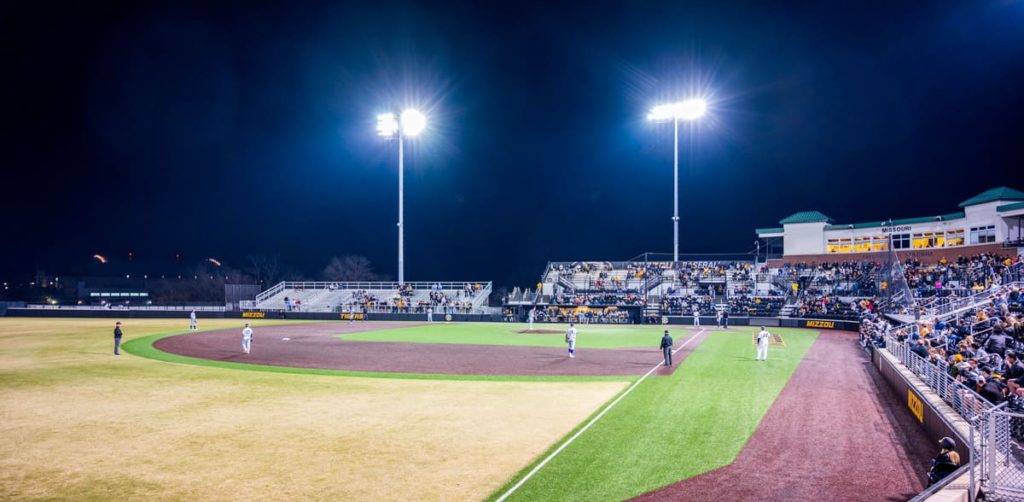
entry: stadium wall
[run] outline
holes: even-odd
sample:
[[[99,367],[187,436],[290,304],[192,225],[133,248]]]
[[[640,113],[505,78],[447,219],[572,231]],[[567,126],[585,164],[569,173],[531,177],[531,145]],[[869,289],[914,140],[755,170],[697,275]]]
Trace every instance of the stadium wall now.
[[[767,317],[729,317],[729,326],[755,326],[799,328],[821,329],[851,331],[855,332],[859,331],[860,322],[855,321],[820,319],[802,319]],[[661,316],[661,324],[678,325],[693,325],[693,316]],[[710,316],[700,316],[700,322],[702,326],[716,326],[716,317]]]
[[[939,396],[925,386],[893,357],[881,350],[873,349],[871,357],[873,364],[887,383],[898,395],[902,396],[907,408],[927,434],[937,443],[940,438],[948,436],[956,439],[957,445],[956,449],[964,463],[970,458],[969,439],[969,430],[966,421],[943,401]]]

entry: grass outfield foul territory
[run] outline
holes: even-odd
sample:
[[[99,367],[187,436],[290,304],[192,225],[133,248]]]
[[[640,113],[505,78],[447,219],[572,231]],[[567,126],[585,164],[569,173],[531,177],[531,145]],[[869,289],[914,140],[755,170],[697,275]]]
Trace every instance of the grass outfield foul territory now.
[[[671,377],[647,379],[519,488],[508,500],[623,500],[731,463],[749,439],[760,421],[780,392],[817,336],[817,332],[776,328],[769,330],[784,337],[786,346],[770,346],[768,362],[756,362],[751,333],[755,328],[742,328],[713,332],[688,356]],[[499,497],[559,445],[555,445],[491,497]]]
[[[565,347],[564,331],[568,328],[568,324],[549,324],[535,323],[534,330],[556,330],[560,333],[516,333],[529,327],[525,323],[457,323],[447,324],[440,322],[429,325],[340,335],[342,339],[350,341],[497,345],[512,346]],[[664,328],[660,326],[577,324],[577,346],[580,350],[591,348],[658,348]],[[684,326],[669,327],[675,339],[683,335]]]
[[[480,500],[497,489],[512,475],[625,388],[628,381],[531,382],[382,379],[252,371],[169,363],[130,355],[112,356],[113,319],[0,319],[0,500],[255,500]],[[187,320],[125,320],[126,341],[155,334],[185,331]],[[203,329],[238,328],[242,321],[199,319]],[[253,321],[255,326],[267,326],[271,321]]]

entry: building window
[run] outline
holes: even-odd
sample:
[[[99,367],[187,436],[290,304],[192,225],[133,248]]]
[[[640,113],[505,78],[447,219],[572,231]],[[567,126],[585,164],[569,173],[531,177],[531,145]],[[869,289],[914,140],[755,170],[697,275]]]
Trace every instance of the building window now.
[[[932,233],[931,231],[926,233],[913,234],[912,245],[913,249],[919,249],[939,247],[943,245],[945,239],[943,233],[939,232]]]
[[[945,244],[944,242],[945,247],[951,247],[960,246],[964,245],[964,229],[953,230],[947,231],[946,235]]]
[[[987,226],[985,227],[974,227],[970,229],[970,244],[982,244],[995,242],[995,226]]]
[[[882,235],[883,236],[874,236],[872,243],[872,251],[888,251],[889,247],[889,240],[886,236]]]
[[[911,234],[894,234],[891,236],[893,249],[909,249],[911,246]]]
[[[829,253],[850,253],[852,250],[852,240],[848,238],[846,239],[829,239],[827,242],[826,251]]]

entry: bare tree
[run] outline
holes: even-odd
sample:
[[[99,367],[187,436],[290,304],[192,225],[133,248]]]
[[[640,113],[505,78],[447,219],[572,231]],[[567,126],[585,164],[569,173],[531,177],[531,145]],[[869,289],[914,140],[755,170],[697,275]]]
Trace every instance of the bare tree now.
[[[279,259],[276,255],[272,256],[260,255],[250,255],[248,258],[250,265],[248,272],[261,284],[266,287],[277,283],[281,275],[281,265]]]
[[[331,258],[327,265],[324,269],[322,275],[325,280],[334,281],[377,281],[381,280],[381,276],[373,271],[372,264],[368,258],[358,255],[346,255],[340,257],[336,256]]]

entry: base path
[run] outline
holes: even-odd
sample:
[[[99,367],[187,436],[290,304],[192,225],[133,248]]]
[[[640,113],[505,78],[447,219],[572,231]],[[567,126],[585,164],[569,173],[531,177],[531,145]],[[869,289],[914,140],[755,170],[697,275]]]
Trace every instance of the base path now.
[[[340,334],[415,326],[408,323],[357,323],[340,322],[258,327],[255,331],[250,354],[241,353],[241,329],[221,330],[172,336],[155,341],[154,347],[164,352],[217,361],[292,367],[374,372],[430,374],[484,375],[637,375],[645,373],[655,364],[662,360],[661,352],[656,346],[658,331],[654,331],[652,347],[648,349],[578,349],[575,358],[569,359],[565,347],[536,347],[347,341],[337,338]],[[668,368],[656,374],[672,374]]]
[[[896,395],[881,378],[857,343],[857,337],[845,333],[825,332],[818,337],[789,381],[733,464],[649,493],[634,499],[646,501],[709,500],[780,500],[793,501],[858,500],[868,501],[907,500],[925,488],[925,473],[936,450],[938,438],[928,438],[906,407],[905,397]]]

